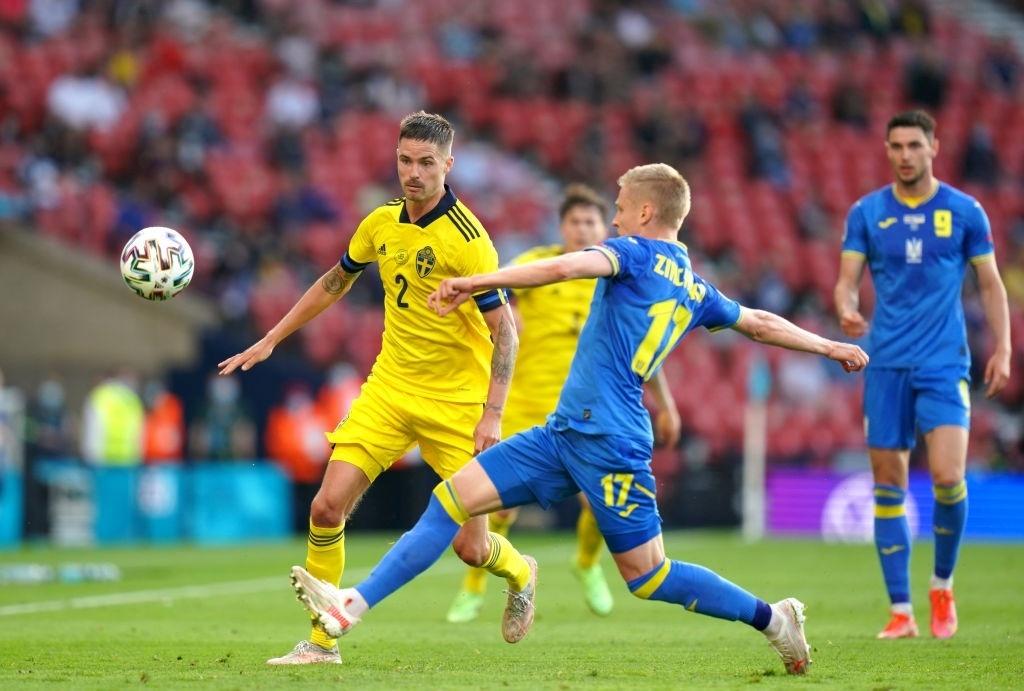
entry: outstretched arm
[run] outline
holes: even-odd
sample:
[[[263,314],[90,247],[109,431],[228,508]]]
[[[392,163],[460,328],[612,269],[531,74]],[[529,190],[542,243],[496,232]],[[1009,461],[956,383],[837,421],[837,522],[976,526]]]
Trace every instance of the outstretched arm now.
[[[981,300],[995,343],[995,350],[986,365],[984,379],[987,386],[985,395],[990,398],[996,395],[1005,387],[1010,375],[1011,346],[1009,312],[1006,291],[994,258],[974,265],[978,279]]]
[[[801,328],[774,313],[742,307],[740,318],[733,328],[753,340],[770,345],[822,355],[841,364],[847,372],[859,371],[868,364],[868,356],[859,346],[829,340]]]
[[[655,442],[658,447],[674,448],[679,442],[681,427],[681,420],[663,368],[659,368],[657,372],[646,384],[648,390],[654,396],[657,407],[654,419],[654,426]]]
[[[428,306],[442,316],[448,314],[476,293],[497,288],[528,288],[581,278],[593,278],[612,275],[613,271],[611,263],[602,253],[594,251],[577,251],[552,258],[504,268],[494,272],[466,277],[446,279],[428,298]]]
[[[265,360],[272,354],[274,348],[289,335],[307,323],[347,293],[360,273],[347,273],[339,263],[326,272],[317,282],[313,284],[289,311],[264,337],[244,351],[219,363],[219,375],[227,375],[239,368],[244,371]]]

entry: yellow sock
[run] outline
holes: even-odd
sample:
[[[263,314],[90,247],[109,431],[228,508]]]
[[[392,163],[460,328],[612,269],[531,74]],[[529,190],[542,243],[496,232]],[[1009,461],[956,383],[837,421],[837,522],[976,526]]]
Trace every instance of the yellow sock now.
[[[311,519],[307,543],[306,570],[312,575],[339,587],[345,564],[345,524],[335,527],[321,527],[313,525]],[[324,648],[332,648],[337,642],[318,628],[312,627],[309,641]]]
[[[482,568],[476,568],[470,567],[467,571],[462,584],[462,590],[468,592],[481,595],[485,593],[487,588],[487,571]],[[507,536],[510,528],[516,517],[515,512],[510,512],[505,515],[495,512],[488,516],[489,527],[491,531],[501,536]]]
[[[577,524],[577,533],[578,543],[576,560],[577,566],[581,569],[587,569],[592,567],[597,563],[603,542],[603,538],[593,513],[589,506],[582,505]]]
[[[504,536],[490,531],[488,535],[490,542],[490,555],[487,561],[481,567],[492,574],[506,579],[513,590],[521,592],[529,583],[531,572],[528,564],[523,557]]]

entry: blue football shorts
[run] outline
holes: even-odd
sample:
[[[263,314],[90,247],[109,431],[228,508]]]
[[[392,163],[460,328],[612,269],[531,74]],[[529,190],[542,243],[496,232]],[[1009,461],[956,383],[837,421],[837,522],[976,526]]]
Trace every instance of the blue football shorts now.
[[[648,443],[607,435],[586,435],[571,429],[554,429],[549,425],[533,427],[509,438],[481,453],[477,459],[497,489],[505,509],[535,502],[544,508],[582,491],[589,501],[600,529],[611,552],[620,553],[643,544],[661,533],[661,519],[657,508],[655,479],[649,468],[651,449]]]
[[[969,429],[970,421],[969,368],[958,365],[945,367],[887,368],[869,366],[865,371],[864,410],[865,428],[868,446],[872,448],[895,449],[912,449],[915,445],[917,432],[925,434],[941,425],[956,425]]]

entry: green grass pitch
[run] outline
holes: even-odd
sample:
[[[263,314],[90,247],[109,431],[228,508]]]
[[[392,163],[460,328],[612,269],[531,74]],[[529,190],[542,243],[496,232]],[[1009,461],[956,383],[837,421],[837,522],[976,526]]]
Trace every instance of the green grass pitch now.
[[[808,632],[815,662],[807,678],[788,678],[763,637],[745,626],[690,614],[676,606],[634,600],[604,559],[616,598],[616,609],[609,618],[595,618],[585,608],[567,565],[574,548],[573,536],[513,533],[513,542],[539,558],[538,616],[532,633],[518,646],[503,643],[499,628],[504,585],[493,579],[482,619],[468,625],[447,625],[442,619],[463,570],[450,553],[416,582],[378,607],[343,643],[344,665],[309,668],[267,668],[265,659],[285,652],[306,633],[303,613],[287,585],[287,567],[305,558],[302,542],[217,549],[192,547],[71,550],[36,548],[0,553],[0,564],[18,562],[110,561],[122,567],[122,582],[0,586],[0,688],[58,688],[191,687],[225,689],[272,688],[445,688],[508,689],[748,688],[969,689],[1021,688],[1024,683],[1024,599],[1021,595],[1024,548],[1013,545],[966,544],[956,579],[961,631],[952,641],[936,641],[927,636],[927,581],[932,551],[928,543],[917,544],[913,561],[913,590],[923,637],[907,641],[875,641],[873,635],[884,623],[887,608],[872,547],[774,540],[748,546],[730,533],[673,533],[665,536],[669,556],[703,564],[770,600],[794,594],[808,603]],[[395,537],[365,532],[348,537],[348,583],[364,575]]]

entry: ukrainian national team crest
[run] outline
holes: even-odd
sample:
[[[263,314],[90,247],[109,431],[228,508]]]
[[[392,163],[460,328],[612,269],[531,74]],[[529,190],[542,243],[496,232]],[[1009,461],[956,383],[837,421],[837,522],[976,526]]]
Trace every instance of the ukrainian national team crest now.
[[[417,252],[416,257],[416,271],[420,278],[426,278],[432,271],[436,263],[436,257],[432,248],[427,246]]]
[[[907,238],[905,243],[906,251],[906,263],[911,264],[918,264],[922,263],[923,255],[923,243],[921,238]]]

